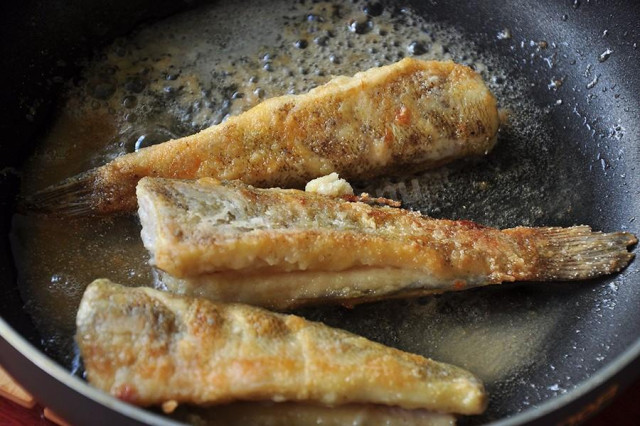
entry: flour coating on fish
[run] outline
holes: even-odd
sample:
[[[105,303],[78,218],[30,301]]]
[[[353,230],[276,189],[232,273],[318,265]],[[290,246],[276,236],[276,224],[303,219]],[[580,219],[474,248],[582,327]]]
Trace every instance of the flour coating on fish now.
[[[469,68],[452,62],[424,61],[406,58],[397,63],[359,73],[352,77],[337,77],[305,94],[283,96],[267,100],[246,112],[191,136],[173,140],[121,156],[107,164],[43,190],[26,200],[26,206],[36,211],[60,214],[108,214],[136,210],[135,186],[143,176],[192,179],[206,177],[225,179],[240,179],[249,184],[261,187],[302,187],[308,180],[334,172],[349,180],[360,181],[379,176],[405,173],[432,168],[465,156],[485,155],[495,144],[499,124],[497,102],[478,74]]]
[[[237,301],[279,309],[309,304],[340,303],[348,305],[387,298],[413,297],[505,282],[525,281],[581,280],[615,272],[626,266],[633,256],[626,248],[636,242],[636,237],[626,232],[610,233],[593,232],[586,226],[563,228],[534,228],[522,227],[500,230],[465,221],[437,220],[400,208],[358,202],[353,196],[335,197],[295,190],[256,188],[237,181],[224,182],[209,178],[193,181],[144,178],[138,184],[139,213],[145,247],[150,251],[152,264],[162,271],[159,275],[166,288],[177,293],[203,296],[214,300]]]

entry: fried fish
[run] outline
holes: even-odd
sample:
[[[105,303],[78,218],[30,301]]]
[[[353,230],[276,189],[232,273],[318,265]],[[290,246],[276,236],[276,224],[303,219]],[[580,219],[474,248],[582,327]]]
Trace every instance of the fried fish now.
[[[224,179],[240,179],[246,183],[262,187],[302,187],[309,179],[335,172],[349,179],[360,180],[382,175],[426,169],[464,156],[485,154],[494,146],[499,123],[496,101],[478,74],[467,67],[450,62],[422,61],[408,58],[394,64],[359,73],[352,77],[337,77],[326,84],[301,95],[288,95],[267,100],[246,112],[194,135],[170,141],[119,157],[107,164],[43,190],[25,201],[27,207],[38,211],[62,214],[105,214],[136,210],[135,186],[142,176],[191,179],[205,177]]]
[[[237,181],[223,182],[211,178],[192,181],[143,178],[137,188],[143,243],[151,254],[151,263],[161,270],[163,283],[173,292],[201,296],[216,300],[241,302],[278,309],[313,303],[334,303],[353,304],[383,298],[416,296],[513,281],[581,280],[615,272],[626,266],[633,256],[626,248],[637,241],[634,235],[625,232],[607,233],[592,232],[588,226],[535,228],[523,227],[500,230],[465,221],[437,220],[404,209],[374,205],[296,190],[258,189]]]
[[[202,299],[183,297],[145,287],[128,288],[100,278],[89,285],[82,299],[77,316],[77,339],[89,383],[124,400],[141,406],[158,405],[173,408],[179,403],[214,404],[245,400],[300,401],[330,405],[369,403],[448,413],[479,414],[485,409],[487,398],[480,380],[463,369],[434,361],[373,342],[361,337],[295,316],[278,314],[247,305],[217,303]]]

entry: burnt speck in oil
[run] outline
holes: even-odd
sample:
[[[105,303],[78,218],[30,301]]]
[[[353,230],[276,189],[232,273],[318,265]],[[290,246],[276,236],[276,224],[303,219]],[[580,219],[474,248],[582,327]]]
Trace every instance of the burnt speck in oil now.
[[[555,91],[556,90],[557,90],[561,87],[564,82],[564,79],[562,78],[558,78],[554,77],[554,79],[553,77],[548,85],[548,88]]]

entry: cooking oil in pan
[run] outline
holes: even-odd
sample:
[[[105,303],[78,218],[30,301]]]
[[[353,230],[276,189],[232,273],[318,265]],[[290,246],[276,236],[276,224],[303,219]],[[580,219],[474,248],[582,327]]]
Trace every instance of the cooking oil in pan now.
[[[436,217],[474,220],[489,225],[504,227],[520,225],[565,225],[582,189],[560,144],[555,143],[543,112],[532,105],[523,93],[527,82],[518,79],[499,58],[480,52],[474,42],[453,28],[426,21],[408,8],[392,8],[364,2],[280,2],[237,1],[203,7],[140,29],[128,37],[119,39],[86,63],[80,79],[70,82],[56,119],[25,170],[23,191],[28,193],[142,147],[190,134],[239,114],[267,98],[290,93],[302,93],[329,80],[333,75],[347,75],[412,56],[422,59],[454,60],[474,67],[486,80],[509,118],[502,127],[497,147],[486,158],[462,161],[435,171],[399,178],[383,178],[355,185],[358,190],[402,200],[405,206]],[[518,372],[544,360],[544,351],[562,305],[550,298],[545,307],[533,303],[526,287],[482,289],[416,300],[383,302],[353,308],[308,308],[300,313],[396,347],[466,367],[484,379],[494,400]],[[76,310],[85,287],[95,278],[106,277],[127,285],[150,285],[154,278],[139,236],[140,226],[135,217],[58,219],[27,215],[15,217],[13,243],[17,257],[22,295],[42,337],[46,351],[70,369],[73,361],[73,335]]]

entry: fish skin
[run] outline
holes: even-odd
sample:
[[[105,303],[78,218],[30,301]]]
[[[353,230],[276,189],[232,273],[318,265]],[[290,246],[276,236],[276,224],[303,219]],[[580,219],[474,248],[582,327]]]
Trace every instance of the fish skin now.
[[[337,77],[326,84],[301,95],[290,95],[269,99],[240,115],[193,135],[170,141],[119,157],[107,164],[47,188],[27,199],[25,205],[31,210],[63,214],[106,214],[136,210],[135,186],[142,176],[191,179],[205,177],[242,180],[246,183],[261,187],[301,187],[311,179],[335,172],[350,180],[363,180],[377,176],[410,172],[434,167],[464,156],[486,154],[495,144],[499,123],[496,101],[478,74],[469,68],[452,62],[423,61],[407,58],[394,64],[361,72],[352,77]]]
[[[330,405],[357,403],[381,404],[411,409],[423,409],[445,413],[478,414],[486,408],[487,398],[481,381],[465,370],[382,345],[358,336],[292,315],[278,314],[247,305],[217,303],[202,299],[183,297],[145,287],[129,288],[100,278],[87,287],[78,311],[76,337],[90,384],[119,398],[138,405],[217,404],[240,400],[300,401]]]
[[[391,297],[412,297],[485,285],[516,281],[580,280],[620,271],[633,257],[626,247],[636,243],[636,237],[628,233],[598,233],[585,226],[562,228],[536,228],[520,227],[502,230],[482,226],[472,222],[434,219],[403,209],[368,204],[296,190],[258,189],[237,181],[223,182],[209,178],[193,181],[143,178],[137,188],[143,244],[151,253],[151,264],[161,270],[161,280],[169,290],[219,300],[249,303],[277,309],[286,309],[304,304],[331,303],[351,304]]]

